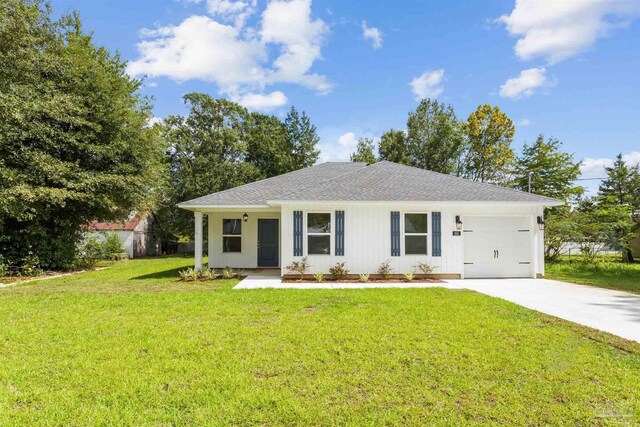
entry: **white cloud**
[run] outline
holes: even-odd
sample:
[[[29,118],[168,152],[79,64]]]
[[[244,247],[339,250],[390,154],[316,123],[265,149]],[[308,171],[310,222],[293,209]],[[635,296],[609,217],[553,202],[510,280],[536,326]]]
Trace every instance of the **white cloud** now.
[[[232,26],[221,24],[206,16],[191,16],[176,26],[160,27],[154,30],[147,30],[142,33],[148,38],[137,45],[141,58],[129,63],[127,71],[133,75],[147,75],[151,77],[165,76],[177,81],[194,79],[215,82],[225,91],[242,84],[263,82],[268,72],[259,65],[268,57],[265,46],[257,41],[240,39],[240,30]]]
[[[284,93],[280,91],[275,91],[268,94],[252,93],[248,93],[238,97],[234,97],[233,100],[243,106],[251,110],[262,111],[271,111],[287,104],[288,99]]]
[[[160,26],[154,29],[142,29],[139,34],[143,39],[137,46],[139,57],[128,64],[127,72],[133,76],[167,77],[179,82],[193,79],[216,83],[221,93],[238,98],[256,93],[262,93],[267,86],[280,83],[292,83],[309,87],[320,93],[327,93],[332,89],[328,77],[309,72],[315,61],[321,59],[321,50],[328,28],[321,19],[313,19],[311,15],[311,0],[272,0],[264,10],[258,27],[243,27],[247,15],[255,12],[256,0],[207,0],[207,10],[215,17],[192,15],[177,25]],[[284,98],[272,93],[259,99],[273,105]],[[279,52],[273,57],[274,47]]]
[[[533,68],[524,70],[516,77],[508,79],[500,88],[499,94],[501,97],[512,98],[518,98],[527,97],[533,95],[536,90],[547,85],[546,69],[541,67],[542,68]]]
[[[319,163],[330,161],[349,161],[350,155],[354,152],[358,142],[358,135],[365,137],[373,137],[372,133],[359,128],[352,131],[342,128],[327,128],[319,130],[321,141],[319,145],[320,152]]]
[[[151,127],[155,125],[156,124],[161,124],[163,121],[163,119],[158,117],[151,117],[147,122],[146,126],[149,127]]]
[[[370,40],[374,49],[382,48],[382,43],[383,39],[382,32],[378,28],[374,27],[368,27],[365,20],[362,23],[363,38],[366,40]]]
[[[581,168],[581,174],[583,178],[600,178],[606,176],[605,167],[611,167],[615,160],[611,158],[584,158]],[[640,151],[635,151],[623,155],[623,160],[630,166],[634,166],[640,164]]]
[[[410,85],[417,101],[424,98],[436,98],[443,93],[443,88],[442,84],[444,77],[444,70],[442,69],[432,71],[427,71],[421,75],[413,79],[410,83]]]
[[[514,8],[510,14],[499,17],[498,21],[504,23],[509,33],[519,37],[514,48],[516,55],[521,59],[526,60],[537,57],[545,58],[549,63],[556,63],[580,53],[592,46],[598,38],[607,35],[610,30],[624,25],[633,16],[640,12],[640,3],[635,0],[516,0]]]
[[[338,143],[343,146],[346,147],[352,148],[356,146],[357,144],[357,139],[355,133],[351,132],[349,132],[342,135],[338,138]]]
[[[294,0],[288,1],[274,0],[269,3],[262,15],[262,26],[260,33],[263,42],[276,44],[280,46],[280,54],[273,63],[275,71],[269,79],[274,82],[278,81],[295,83],[310,87],[321,93],[328,93],[331,89],[331,85],[325,76],[307,73],[315,61],[321,58],[321,49],[325,36],[329,32],[327,25],[320,19],[311,19],[311,0]]]
[[[517,124],[520,126],[525,127],[530,125],[531,123],[531,121],[530,120],[525,118],[525,119],[520,120]]]

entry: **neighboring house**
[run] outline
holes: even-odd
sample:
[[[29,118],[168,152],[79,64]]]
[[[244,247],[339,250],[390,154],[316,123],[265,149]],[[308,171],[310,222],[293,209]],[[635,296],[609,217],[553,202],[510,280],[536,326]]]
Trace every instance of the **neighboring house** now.
[[[329,267],[343,261],[352,273],[375,273],[382,262],[390,259],[395,273],[413,272],[418,262],[426,262],[436,267],[435,272],[445,277],[535,277],[544,273],[543,207],[564,204],[558,200],[385,161],[371,164],[353,162],[325,163],[184,202],[177,206],[195,212],[195,266],[202,265],[203,216],[207,214],[209,267],[216,268],[227,266],[238,268],[279,267],[284,275],[289,264],[306,256],[311,266],[310,272],[328,272]]]
[[[102,235],[107,232],[114,232],[118,235],[124,246],[129,258],[135,258],[145,256],[160,255],[160,241],[154,229],[154,221],[151,215],[141,216],[137,214],[132,214],[127,220],[107,223],[94,221],[87,227],[87,231]]]

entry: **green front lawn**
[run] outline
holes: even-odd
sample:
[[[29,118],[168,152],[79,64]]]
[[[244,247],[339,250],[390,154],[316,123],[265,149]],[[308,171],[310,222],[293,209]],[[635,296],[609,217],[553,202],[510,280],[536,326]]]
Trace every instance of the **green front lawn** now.
[[[177,271],[191,262],[190,258],[166,258],[121,262],[109,270],[0,289],[0,425],[297,425],[401,425],[503,423],[520,425],[569,424],[596,425],[640,422],[640,345],[554,319],[501,300],[466,291],[438,289],[326,290],[261,290],[231,291],[235,281],[204,283],[175,283]]]
[[[547,263],[545,267],[545,278],[595,286],[629,292],[640,294],[640,262],[630,263],[623,263],[616,258],[608,257],[603,257],[594,264],[590,265],[581,262],[579,257],[564,257],[560,261],[552,263]]]

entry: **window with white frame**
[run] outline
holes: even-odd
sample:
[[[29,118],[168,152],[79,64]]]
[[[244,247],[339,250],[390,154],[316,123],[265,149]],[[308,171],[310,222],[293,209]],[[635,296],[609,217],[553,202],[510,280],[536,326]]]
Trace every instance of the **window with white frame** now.
[[[427,255],[428,219],[428,213],[404,213],[404,247],[406,255]]]
[[[228,253],[237,253],[241,252],[242,228],[242,219],[223,219],[223,252]]]
[[[308,254],[313,255],[330,255],[331,241],[331,213],[311,213],[307,213],[307,240]]]

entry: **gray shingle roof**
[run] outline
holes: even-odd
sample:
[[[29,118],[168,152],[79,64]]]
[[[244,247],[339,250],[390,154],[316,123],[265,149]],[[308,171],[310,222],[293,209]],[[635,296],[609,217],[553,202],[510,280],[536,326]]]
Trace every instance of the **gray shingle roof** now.
[[[476,182],[448,175],[385,161],[369,165],[362,163],[326,163],[209,195],[179,204],[183,206],[267,205],[267,201],[412,201],[521,202],[548,205],[563,204],[558,200],[498,186],[492,184]]]

